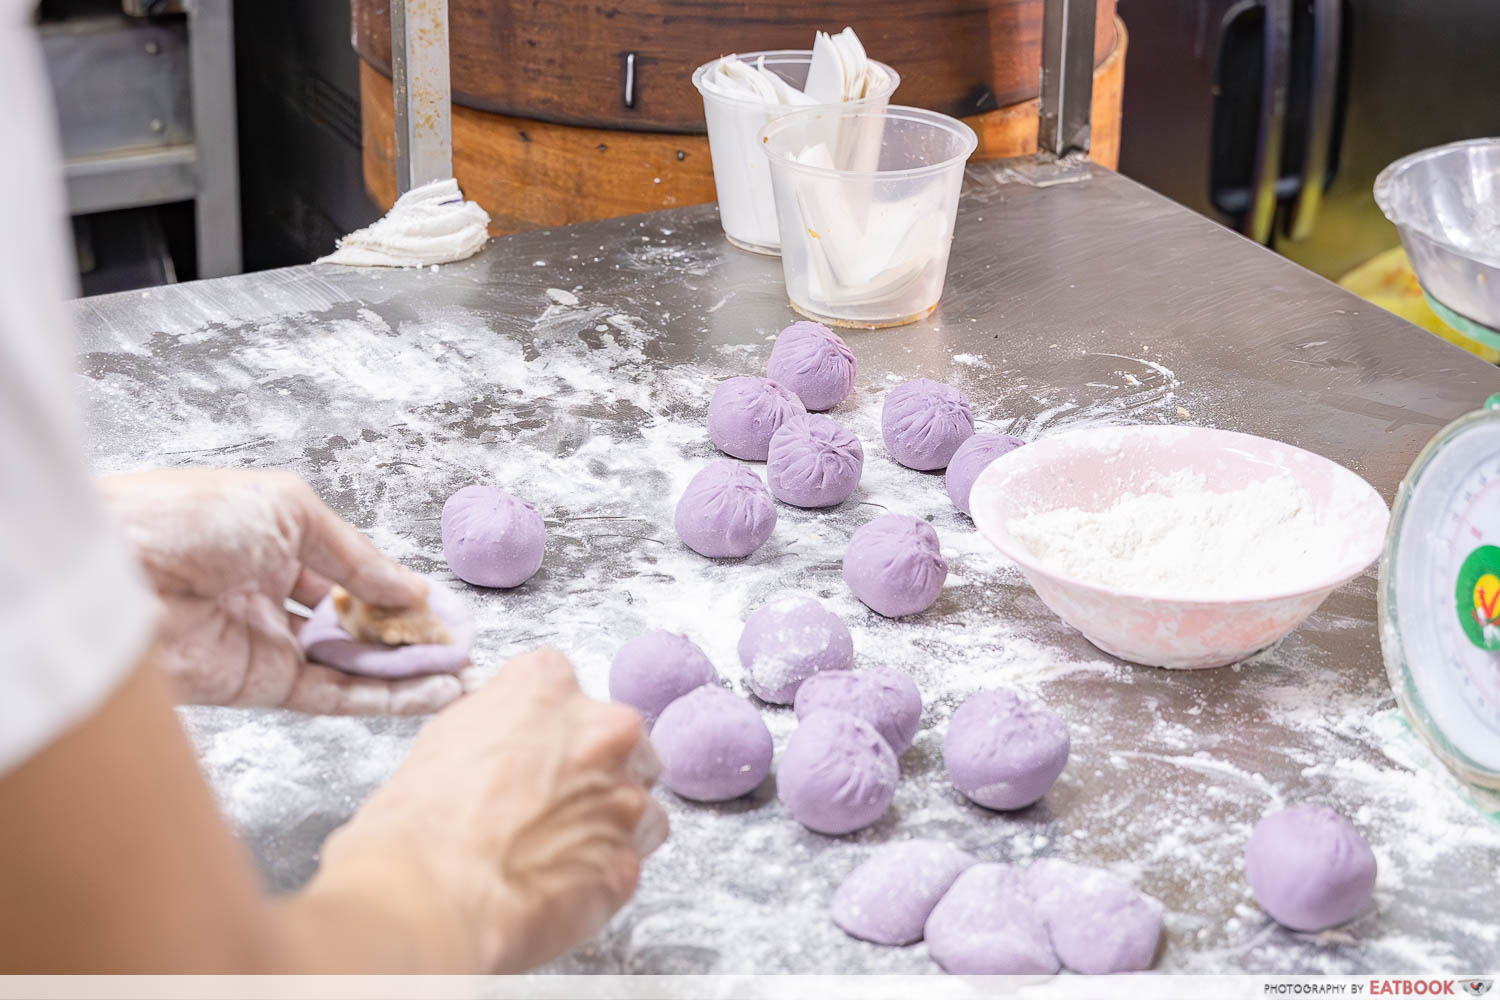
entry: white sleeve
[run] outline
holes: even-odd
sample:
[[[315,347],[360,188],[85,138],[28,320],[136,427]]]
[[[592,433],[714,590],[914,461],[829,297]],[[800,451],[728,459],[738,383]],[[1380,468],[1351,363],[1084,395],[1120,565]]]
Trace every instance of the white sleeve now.
[[[4,108],[6,148],[0,158],[0,439],[0,774],[12,769],[96,709],[143,654],[154,628],[157,603],[94,496],[85,463],[70,371],[73,352],[72,333],[64,301],[71,292],[51,100],[24,2],[0,0],[0,108]]]

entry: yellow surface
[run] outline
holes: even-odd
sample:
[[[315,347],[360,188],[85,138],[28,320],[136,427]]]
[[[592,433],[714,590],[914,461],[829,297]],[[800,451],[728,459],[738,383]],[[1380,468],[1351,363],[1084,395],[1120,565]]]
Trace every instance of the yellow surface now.
[[[1448,326],[1434,313],[1427,303],[1404,250],[1398,246],[1372,258],[1342,277],[1338,283],[1350,292],[1435,334],[1491,363],[1500,363],[1500,352],[1485,346]]]

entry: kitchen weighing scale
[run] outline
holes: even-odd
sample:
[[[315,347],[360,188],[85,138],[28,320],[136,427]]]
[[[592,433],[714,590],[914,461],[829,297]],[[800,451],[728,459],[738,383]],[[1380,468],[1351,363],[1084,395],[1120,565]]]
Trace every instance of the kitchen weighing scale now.
[[[1384,660],[1396,697],[1414,728],[1453,772],[1472,784],[1500,790],[1500,396],[1488,398],[1483,408],[1449,424],[1421,451],[1398,490],[1380,568],[1379,621]]]
[[[1432,310],[1447,326],[1492,351],[1500,351],[1500,331],[1473,320],[1447,307],[1424,289],[1423,295]]]

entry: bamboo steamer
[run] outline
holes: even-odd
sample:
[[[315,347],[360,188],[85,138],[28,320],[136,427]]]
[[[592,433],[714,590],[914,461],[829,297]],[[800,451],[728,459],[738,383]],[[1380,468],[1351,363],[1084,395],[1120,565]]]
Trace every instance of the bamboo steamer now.
[[[757,8],[754,20],[730,17],[723,10],[745,11],[739,4],[638,2],[627,12],[563,1],[529,6],[525,24],[504,44],[482,45],[517,21],[510,5],[494,0],[488,5],[451,5],[454,173],[464,191],[490,213],[495,235],[711,201],[715,195],[700,97],[688,79],[693,68],[720,53],[700,40],[706,33],[735,40],[738,49],[806,47],[815,28],[853,24],[870,51],[903,74],[895,101],[959,114],[980,136],[975,160],[1023,155],[1036,150],[1041,0],[929,0],[925,3],[822,3],[813,8],[777,3]],[[396,197],[392,87],[384,68],[388,59],[388,13],[365,0],[354,0],[355,44],[360,53],[364,175],[376,204],[387,209]],[[1113,13],[1114,0],[1098,0],[1105,26],[1096,32],[1092,156],[1111,168],[1118,160],[1126,32]],[[587,51],[597,51],[611,37],[630,38],[637,56],[637,102],[628,109],[615,89],[622,80],[588,79],[582,67],[565,82],[559,18],[570,12],[586,26]],[[928,49],[934,36],[953,42],[958,56],[947,61]],[[504,53],[521,54],[520,62],[502,71]],[[919,46],[919,25],[935,26]],[[682,54],[667,59],[674,44]]]

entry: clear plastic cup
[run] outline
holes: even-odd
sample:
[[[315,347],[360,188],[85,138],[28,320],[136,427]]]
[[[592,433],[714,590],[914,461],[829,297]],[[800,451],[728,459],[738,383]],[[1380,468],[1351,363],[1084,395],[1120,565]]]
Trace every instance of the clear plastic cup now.
[[[703,98],[711,156],[722,226],[730,242],[743,249],[774,256],[781,250],[769,165],[757,150],[759,133],[767,123],[786,113],[803,110],[805,106],[766,104],[758,101],[729,98],[704,88],[703,81],[718,59],[702,65],[693,73],[693,82]],[[770,50],[738,54],[738,58],[752,66],[763,57],[766,68],[799,90],[805,83],[812,57],[811,50]],[[862,100],[834,107],[884,107],[901,80],[892,67],[870,60],[886,74],[887,86]]]
[[[900,106],[873,108],[850,105],[817,107],[781,116],[764,127],[759,140],[770,165],[780,231],[785,284],[793,309],[809,318],[839,326],[872,328],[910,323],[928,314],[936,305],[943,289],[965,163],[978,144],[974,131],[960,121],[935,112]]]

